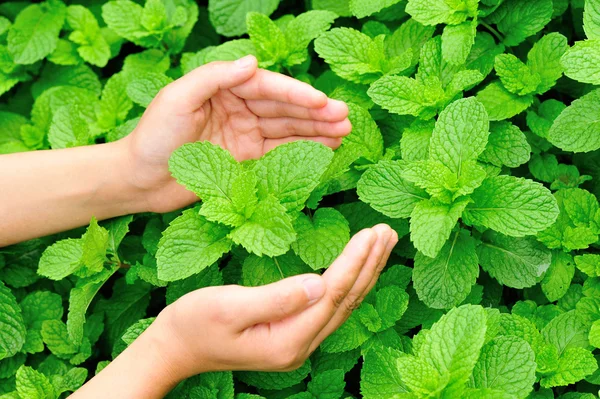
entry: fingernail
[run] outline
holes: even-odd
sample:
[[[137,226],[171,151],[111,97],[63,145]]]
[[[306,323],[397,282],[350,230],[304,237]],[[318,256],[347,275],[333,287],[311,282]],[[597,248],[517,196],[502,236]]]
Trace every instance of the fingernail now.
[[[254,56],[252,55],[248,55],[239,59],[234,62],[235,66],[239,67],[240,68],[247,68],[251,66],[253,64],[254,60]]]
[[[321,298],[322,298],[325,292],[325,286],[323,281],[321,277],[315,276],[305,278],[302,283],[306,292],[307,296],[309,300],[309,304],[313,304]]]

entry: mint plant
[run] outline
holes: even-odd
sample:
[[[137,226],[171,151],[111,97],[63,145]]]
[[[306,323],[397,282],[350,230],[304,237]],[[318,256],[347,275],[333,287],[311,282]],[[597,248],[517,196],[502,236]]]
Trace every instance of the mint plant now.
[[[168,165],[175,180],[200,198],[197,204],[171,213],[131,215],[104,221],[91,220],[89,226],[0,249],[0,399],[56,399],[66,397],[108,364],[150,326],[164,306],[199,288],[228,284],[259,286],[301,273],[321,273],[338,256],[353,234],[380,223],[388,223],[401,238],[375,287],[339,330],[329,336],[301,367],[288,373],[226,372],[200,374],[181,382],[168,397],[236,399],[549,398],[598,398],[600,342],[600,88],[600,2],[593,0],[320,0],[293,3],[276,0],[209,0],[206,5],[190,0],[47,0],[0,3],[0,154],[81,146],[116,141],[130,134],[157,93],[170,82],[211,61],[231,61],[252,53],[262,68],[287,74],[347,103],[353,129],[335,152],[309,140],[285,144],[256,160],[238,162],[223,148],[206,142],[188,143],[174,152]]]

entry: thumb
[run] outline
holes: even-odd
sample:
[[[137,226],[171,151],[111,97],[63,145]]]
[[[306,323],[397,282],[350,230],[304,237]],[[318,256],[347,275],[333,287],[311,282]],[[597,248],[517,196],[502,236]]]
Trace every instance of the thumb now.
[[[284,279],[278,282],[258,287],[241,287],[235,294],[237,298],[229,298],[240,305],[244,309],[240,313],[240,328],[244,329],[257,324],[280,320],[293,315],[307,308],[321,299],[325,294],[326,286],[322,276],[315,274],[303,274]]]
[[[166,95],[167,102],[171,103],[179,111],[187,112],[195,111],[220,90],[227,89],[237,86],[245,82],[253,76],[257,70],[257,59],[252,55],[248,55],[235,61],[212,62],[199,67],[180,78],[165,88],[171,95]]]

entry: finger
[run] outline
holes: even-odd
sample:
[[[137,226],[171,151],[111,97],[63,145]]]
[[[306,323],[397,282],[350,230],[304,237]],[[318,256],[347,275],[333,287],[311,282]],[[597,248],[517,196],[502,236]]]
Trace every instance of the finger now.
[[[314,88],[309,84],[281,74],[261,69],[259,69],[253,77],[246,82],[230,90],[239,97],[248,100],[270,100],[283,102],[309,108],[320,108],[326,105],[327,101],[327,96],[322,92]]]
[[[368,293],[373,277],[376,273],[386,253],[387,247],[392,235],[388,226],[384,225],[379,225],[373,228],[374,230],[378,229],[378,240],[369,258],[366,262],[361,273],[356,282],[342,302],[337,308],[335,313],[331,316],[330,320],[317,334],[311,345],[311,351],[316,349],[324,339],[340,327],[348,318],[356,308],[358,308],[364,298]]]
[[[378,238],[377,234],[371,229],[365,229],[355,235],[346,246],[341,255],[335,260],[324,274],[323,278],[327,286],[325,295],[317,303],[298,315],[294,316],[293,326],[288,329],[289,339],[295,342],[306,342],[307,348],[313,341],[316,336],[327,324],[357,280],[365,263],[370,256]]]
[[[294,136],[290,136],[285,138],[277,139],[266,139],[263,146],[263,152],[267,152],[280,145],[290,142],[301,140],[306,140],[318,142],[327,146],[333,149],[337,149],[342,143],[342,139],[340,138],[323,137],[321,136],[316,137]]]
[[[198,109],[209,99],[216,94],[219,90],[228,89],[242,84],[252,78],[257,72],[257,59],[253,56],[249,55],[233,62],[212,62],[197,68],[162,89],[158,97],[164,104],[160,106],[170,106],[180,112],[190,112]]]
[[[308,108],[296,105],[278,101],[266,100],[247,100],[246,104],[250,110],[260,117],[267,118],[288,117],[300,119],[314,120],[330,122],[335,122],[344,120],[348,115],[348,108],[345,102],[332,99],[328,99],[326,105],[320,108]]]
[[[240,316],[236,323],[239,331],[261,323],[267,323],[284,319],[297,313],[316,303],[324,295],[326,288],[323,278],[316,274],[303,274],[284,279],[278,282],[258,287],[241,287],[229,300],[241,309]]]
[[[392,235],[385,250],[384,255],[380,263],[377,268],[376,273],[374,274],[370,283],[363,295],[363,300],[365,296],[366,297],[376,284],[380,276],[388,261],[392,251],[398,242],[398,235],[396,231],[392,230]]]
[[[347,118],[338,122],[329,122],[310,120],[283,117],[281,118],[259,118],[259,124],[264,138],[283,138],[291,136],[316,137],[316,136],[331,137],[343,137],[349,134],[352,128],[350,121]]]

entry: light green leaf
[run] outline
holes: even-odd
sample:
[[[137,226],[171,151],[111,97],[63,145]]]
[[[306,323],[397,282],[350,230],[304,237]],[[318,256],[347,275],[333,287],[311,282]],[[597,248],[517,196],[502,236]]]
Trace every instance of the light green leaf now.
[[[408,392],[406,387],[402,379],[403,370],[395,366],[397,359],[406,355],[392,348],[376,348],[374,347],[364,355],[364,362],[361,369],[360,388],[364,399],[379,399],[385,397],[391,397],[395,394],[399,393]]]
[[[483,269],[502,284],[514,288],[523,288],[535,285],[550,265],[552,257],[550,251],[532,237],[513,238],[491,231],[486,231],[482,237],[482,242],[477,249],[478,258]]]
[[[563,70],[561,63],[561,58],[568,49],[567,38],[560,33],[554,32],[544,36],[536,42],[528,54],[527,64],[532,72],[540,76],[541,82],[536,91],[538,94],[542,94],[549,90],[555,85],[557,80],[562,76]]]
[[[32,64],[44,58],[53,52],[57,46],[59,33],[64,23],[66,15],[66,7],[62,1],[58,0],[49,0],[41,4],[32,4],[25,8],[17,17],[10,29],[7,37],[8,49],[15,63],[20,64]]]
[[[0,360],[11,357],[21,350],[25,342],[26,334],[25,326],[21,310],[13,294],[10,289],[0,282],[0,304],[2,307],[2,313],[0,317]]]
[[[301,213],[294,223],[294,228],[298,236],[297,240],[292,246],[295,253],[311,267],[316,270],[328,267],[339,255],[351,237],[348,223],[342,214],[332,208],[319,208],[311,218]]]
[[[398,162],[382,161],[365,172],[358,183],[357,190],[360,200],[370,205],[374,209],[392,218],[408,218],[411,214],[416,204],[423,200],[428,198],[427,192],[415,186],[402,178],[402,167]]]
[[[580,152],[589,152],[600,148],[600,120],[598,117],[600,110],[600,89],[597,89],[577,99],[558,116],[554,122],[548,134],[548,139],[552,144],[565,151]]]
[[[531,390],[536,379],[535,371],[536,371],[535,355],[529,344],[522,339],[511,336],[500,336],[487,343],[483,348],[478,361],[473,371],[473,378],[474,386],[478,388],[492,388],[507,392],[521,398],[526,397]]]
[[[418,351],[419,357],[432,366],[443,377],[448,378],[448,382],[443,393],[449,397],[459,397],[477,362],[480,351],[483,345],[486,331],[486,314],[482,306],[464,305],[451,310],[436,323],[426,335],[423,342]]]
[[[577,81],[596,85],[600,84],[600,68],[597,66],[600,61],[600,40],[577,41],[572,48],[567,50],[561,60],[564,70],[565,75]]]
[[[379,128],[367,110],[360,106],[352,103],[348,103],[349,113],[349,119],[352,125],[352,132],[343,139],[343,145],[350,148],[351,151],[355,150],[363,157],[373,162],[377,162],[382,158],[384,151],[384,143],[382,135]]]
[[[130,99],[137,104],[143,107],[147,107],[162,88],[172,82],[172,79],[165,75],[159,73],[147,72],[129,82],[126,91]]]
[[[180,216],[174,220],[165,231],[160,241],[156,256],[157,260],[158,278],[167,281],[174,281],[186,278],[201,271],[215,262],[225,253],[231,249],[232,242],[228,237],[229,231],[227,227],[210,222],[198,214],[197,209],[188,209]]]
[[[583,24],[583,28],[588,39],[600,39],[600,3],[596,0],[586,0],[584,5]]]
[[[524,2],[519,0],[507,0],[502,5],[503,11],[505,12],[504,16],[497,25],[499,31],[504,34],[504,44],[508,46],[515,46],[523,42],[526,38],[535,34],[544,28],[544,27],[551,19],[553,12],[553,4],[552,0],[533,0]]]
[[[210,21],[219,34],[230,37],[242,35],[247,32],[246,21],[246,15],[250,12],[255,11],[264,14],[268,16],[276,9],[279,4],[279,0],[209,0],[208,8]]]
[[[38,270],[38,274],[49,278],[53,280],[60,280],[68,276],[76,271],[82,266],[83,246],[82,240],[78,239],[67,239],[56,242],[45,250],[40,260]]]
[[[490,121],[499,121],[511,118],[526,110],[533,103],[533,95],[519,96],[514,94],[505,89],[499,81],[494,81],[478,92],[476,97],[485,107]]]
[[[539,385],[547,388],[559,386],[566,386],[574,383],[593,373],[598,369],[598,365],[597,361],[591,352],[583,348],[576,347],[566,349],[562,356],[559,358],[556,370],[549,375],[542,378]]]
[[[246,19],[246,23],[249,35],[251,40],[254,45],[259,62],[262,67],[267,67],[278,63],[284,59],[289,52],[287,41],[283,33],[269,17],[263,14],[255,12],[247,13]]]
[[[510,92],[520,96],[524,96],[535,92],[541,83],[541,79],[540,75],[533,71],[517,57],[511,54],[502,54],[495,57],[495,69],[504,87]]]
[[[475,249],[475,241],[466,230],[458,230],[446,243],[435,259],[430,258],[420,253],[416,254],[413,275],[413,283],[420,300],[430,307],[438,309],[448,309],[459,304],[467,297],[479,274],[479,268],[477,256]]]
[[[17,370],[16,379],[16,391],[21,398],[34,399],[54,399],[57,397],[53,388],[48,378],[43,374],[27,366],[22,366]]]
[[[497,122],[490,125],[490,133],[485,151],[478,157],[481,161],[490,163],[498,167],[507,166],[511,168],[515,168],[529,161],[530,157],[531,149],[526,137],[518,127],[509,122]]]
[[[453,229],[469,201],[468,199],[458,201],[449,205],[433,199],[418,202],[411,214],[410,230],[412,235],[410,237],[416,249],[425,255],[431,258],[435,258],[447,241],[450,236]]]
[[[57,109],[54,113],[48,134],[48,139],[53,149],[69,148],[79,146],[90,144],[91,139],[89,129],[89,124],[82,116],[78,107],[74,105],[67,105]]]
[[[550,302],[555,302],[564,296],[569,288],[575,272],[575,267],[573,257],[570,255],[561,251],[554,251],[552,257],[552,261],[550,266],[541,283],[542,290]]]
[[[453,102],[441,112],[431,138],[430,151],[430,159],[440,162],[454,172],[460,174],[462,163],[471,160],[476,160],[486,147],[489,133],[489,123],[485,108],[476,98],[472,97]]]
[[[516,177],[502,175],[485,179],[483,184],[473,192],[471,196],[473,203],[468,205],[463,215],[463,219],[466,223],[484,226],[513,237],[521,237],[527,235],[532,235],[547,228],[555,222],[559,212],[556,201],[549,191],[539,183]]]
[[[444,28],[442,36],[442,54],[445,61],[453,65],[461,65],[465,63],[468,57],[475,40],[476,30],[477,25],[476,22],[466,21],[457,25],[449,25]]]
[[[272,194],[289,212],[301,210],[312,192],[317,186],[330,163],[333,157],[333,151],[321,144],[310,141],[298,141],[278,146],[266,154],[254,164],[253,168],[257,177],[259,198],[265,198]]]

